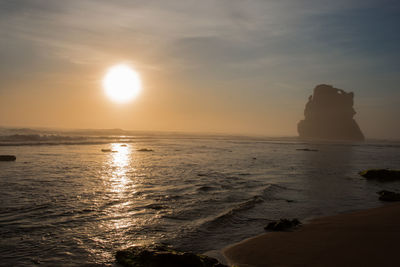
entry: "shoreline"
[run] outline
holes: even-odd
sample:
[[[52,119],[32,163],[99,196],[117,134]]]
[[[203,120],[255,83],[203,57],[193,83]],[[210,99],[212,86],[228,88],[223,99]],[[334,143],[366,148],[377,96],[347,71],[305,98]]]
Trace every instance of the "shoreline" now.
[[[294,231],[286,232],[270,232],[246,239],[238,243],[233,244],[221,250],[221,254],[225,257],[227,263],[231,266],[247,267],[270,266],[391,266],[398,261],[398,245],[400,238],[400,203],[394,203],[375,208],[325,217],[318,217],[311,220]]]

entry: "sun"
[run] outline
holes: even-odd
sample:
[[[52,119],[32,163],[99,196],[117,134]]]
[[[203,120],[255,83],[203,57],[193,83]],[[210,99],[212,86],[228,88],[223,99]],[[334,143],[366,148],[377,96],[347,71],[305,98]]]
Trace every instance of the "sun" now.
[[[139,93],[141,89],[141,83],[140,79],[139,74],[135,71],[129,66],[124,64],[120,64],[114,66],[109,69],[104,77],[103,81],[103,85],[106,95],[112,100],[116,102],[122,103],[127,102],[135,98]]]

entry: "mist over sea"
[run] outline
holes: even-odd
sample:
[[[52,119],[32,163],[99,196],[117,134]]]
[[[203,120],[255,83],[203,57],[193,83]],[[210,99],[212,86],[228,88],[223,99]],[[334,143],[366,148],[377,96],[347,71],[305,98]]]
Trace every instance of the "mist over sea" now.
[[[46,266],[115,266],[114,255],[116,250],[134,245],[166,242],[181,250],[204,253],[264,232],[263,228],[268,222],[281,218],[298,218],[303,221],[318,216],[330,215],[384,205],[378,199],[376,192],[385,189],[400,192],[400,182],[382,183],[367,181],[357,173],[361,170],[372,168],[400,168],[400,143],[387,141],[367,141],[363,143],[309,143],[293,138],[258,138],[215,135],[133,134],[125,132],[97,132],[53,133],[48,131],[26,132],[9,132],[3,129],[0,136],[0,154],[16,154],[17,162],[0,162],[0,266],[27,266],[39,264]],[[108,148],[113,152],[101,152]]]

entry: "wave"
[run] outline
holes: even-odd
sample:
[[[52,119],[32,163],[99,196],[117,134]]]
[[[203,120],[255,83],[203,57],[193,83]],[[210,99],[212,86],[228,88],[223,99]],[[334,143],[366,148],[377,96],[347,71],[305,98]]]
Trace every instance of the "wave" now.
[[[257,195],[252,197],[252,198],[248,200],[238,204],[234,207],[227,211],[219,215],[212,220],[208,222],[204,225],[207,228],[215,226],[220,226],[218,225],[224,224],[232,220],[235,216],[239,215],[240,212],[253,208],[256,204],[261,203],[265,201],[262,197],[262,196]]]
[[[204,222],[199,225],[198,226],[196,231],[205,232],[214,232],[215,228],[231,226],[248,222],[251,218],[247,217],[245,212],[252,209],[257,205],[261,204],[268,201],[281,200],[281,199],[275,197],[276,193],[287,189],[286,187],[279,185],[274,184],[270,184],[263,188],[259,192],[259,193],[244,201],[236,204],[228,210],[224,211]]]
[[[113,141],[110,140],[106,141],[93,141],[73,142],[17,142],[9,143],[11,142],[4,143],[6,142],[0,142],[0,146],[48,146],[67,145],[97,145],[102,144],[117,143],[121,142],[126,143],[133,143],[133,141],[121,141],[117,140]]]
[[[3,141],[56,141],[77,140],[82,140],[87,138],[80,136],[70,136],[54,135],[50,135],[30,134],[12,134],[14,135],[10,135],[0,136],[0,140]]]
[[[105,144],[117,142],[126,143],[130,143],[134,142],[134,138],[125,136],[79,136],[55,135],[23,134],[16,134],[10,135],[0,136],[0,146],[37,146],[60,145],[88,145]]]

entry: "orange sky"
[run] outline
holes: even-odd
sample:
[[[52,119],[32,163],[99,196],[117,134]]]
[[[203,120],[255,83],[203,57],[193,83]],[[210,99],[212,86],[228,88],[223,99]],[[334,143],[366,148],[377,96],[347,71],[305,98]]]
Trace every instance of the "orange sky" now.
[[[305,104],[316,84],[326,83],[355,93],[356,119],[367,137],[400,138],[400,128],[397,117],[400,112],[398,84],[400,84],[395,50],[398,45],[386,48],[385,53],[377,52],[366,44],[387,40],[395,44],[398,40],[390,40],[390,8],[380,9],[374,2],[344,1],[322,3],[306,0],[277,2],[273,1],[206,1],[202,2],[162,1],[139,2],[79,1],[58,2],[48,1],[31,2],[27,1],[1,3],[0,38],[1,63],[0,98],[0,126],[84,128],[121,128],[129,130],[206,132],[295,136],[297,123],[302,118]],[[133,65],[141,76],[143,88],[137,99],[125,104],[111,102],[104,94],[101,81],[108,67],[123,62]],[[387,23],[388,34],[364,35],[360,29],[368,28],[367,16],[358,18],[360,14],[380,16],[382,24]],[[339,15],[343,21],[336,20]]]

